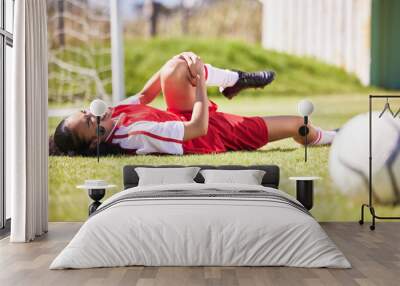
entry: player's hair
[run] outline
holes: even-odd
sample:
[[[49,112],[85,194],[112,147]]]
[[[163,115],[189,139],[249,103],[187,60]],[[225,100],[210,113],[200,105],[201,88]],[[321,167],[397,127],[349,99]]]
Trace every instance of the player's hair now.
[[[88,150],[90,145],[89,142],[86,142],[77,136],[71,129],[66,126],[66,120],[65,118],[57,125],[56,129],[52,138],[54,142],[54,145],[49,147],[56,147],[59,151],[65,155],[84,155]]]
[[[50,136],[49,141],[49,154],[52,155],[84,156],[96,156],[97,154],[96,149],[90,149],[90,143],[83,140],[69,128],[65,125],[65,117],[58,125],[55,131],[53,136]],[[122,149],[118,146],[102,142],[100,145],[100,155],[115,155],[124,153]]]

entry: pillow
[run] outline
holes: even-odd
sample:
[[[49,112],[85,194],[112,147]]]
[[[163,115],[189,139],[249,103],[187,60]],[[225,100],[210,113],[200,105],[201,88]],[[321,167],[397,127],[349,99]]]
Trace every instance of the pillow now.
[[[193,167],[171,168],[154,168],[138,167],[134,169],[137,173],[139,178],[138,186],[158,185],[173,184],[195,183],[194,179],[198,173],[200,169],[199,167]]]
[[[214,170],[208,169],[210,170],[203,170],[200,172],[204,178],[206,183],[231,183],[242,184],[257,185],[261,185],[264,176],[266,172],[261,170]]]

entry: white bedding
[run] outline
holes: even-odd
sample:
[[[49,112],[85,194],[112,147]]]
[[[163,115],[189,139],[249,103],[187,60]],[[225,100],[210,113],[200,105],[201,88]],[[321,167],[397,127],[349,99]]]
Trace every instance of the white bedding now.
[[[219,191],[230,191],[249,190],[262,191],[275,196],[281,196],[299,204],[294,198],[278,190],[261,186],[229,184],[193,184],[146,186],[129,189],[116,194],[105,201],[100,207],[98,213],[87,220],[72,240],[51,264],[50,269],[104,267],[135,265],[156,266],[186,266],[203,265],[226,266],[281,266],[351,268],[350,264],[344,256],[312,216],[291,205],[278,200],[249,197],[190,197],[144,198],[118,201],[125,196],[134,195],[146,191],[166,191],[173,190],[206,192],[211,189]]]

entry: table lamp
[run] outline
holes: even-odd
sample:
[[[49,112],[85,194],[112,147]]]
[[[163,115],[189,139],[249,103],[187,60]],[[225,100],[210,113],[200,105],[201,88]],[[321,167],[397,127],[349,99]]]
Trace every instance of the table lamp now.
[[[308,143],[307,136],[309,132],[308,123],[308,118],[312,113],[314,110],[314,106],[312,102],[308,100],[303,100],[298,103],[298,111],[300,115],[304,117],[304,125],[300,127],[298,131],[300,135],[305,137],[305,162],[307,162],[307,147]]]
[[[90,111],[95,117],[96,115],[97,131],[97,160],[99,163],[99,159],[100,153],[99,155],[100,135],[100,125],[101,117],[105,114],[107,110],[107,106],[105,102],[99,99],[96,99],[92,101],[90,105]]]

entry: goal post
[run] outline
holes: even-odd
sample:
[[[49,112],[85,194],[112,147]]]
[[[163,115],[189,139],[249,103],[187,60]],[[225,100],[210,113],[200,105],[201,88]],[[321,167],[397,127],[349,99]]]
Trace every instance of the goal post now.
[[[114,105],[121,101],[125,98],[125,89],[124,66],[124,57],[123,36],[123,32],[121,6],[119,0],[109,0],[110,6],[110,12],[111,34],[111,53],[112,75],[112,100]]]

